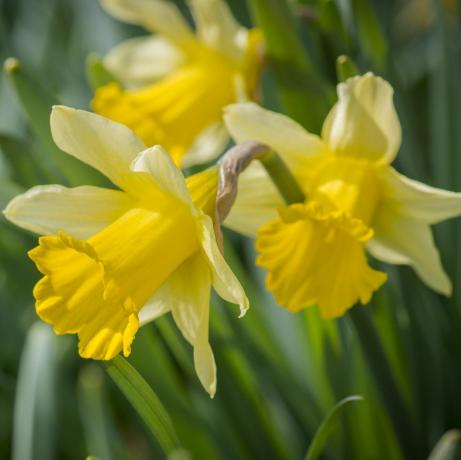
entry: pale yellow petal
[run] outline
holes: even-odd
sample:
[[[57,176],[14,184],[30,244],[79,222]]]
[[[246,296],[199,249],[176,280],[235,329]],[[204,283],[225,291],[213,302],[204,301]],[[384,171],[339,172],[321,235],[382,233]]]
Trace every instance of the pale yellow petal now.
[[[170,155],[160,146],[154,146],[143,151],[133,162],[131,168],[133,172],[148,175],[161,190],[176,197],[188,205],[192,209],[194,209],[185,181],[184,177],[180,169],[176,167]]]
[[[372,223],[376,235],[368,244],[368,250],[377,258],[389,263],[411,265],[423,281],[434,290],[445,295],[450,295],[452,290],[451,282],[443,268],[438,250],[435,245],[430,227],[428,223],[400,213],[395,209],[384,202],[378,209]]]
[[[103,7],[106,11],[117,19],[132,24],[141,25],[150,31],[158,34],[170,40],[179,46],[186,47],[195,40],[192,30],[173,2],[165,0],[100,0]]]
[[[380,177],[381,187],[381,193],[387,205],[393,208],[396,212],[423,222],[434,224],[450,218],[456,217],[461,214],[461,193],[458,193],[432,187],[399,174],[394,168],[386,168],[381,171]]]
[[[217,244],[212,222],[211,218],[203,214],[199,218],[200,222],[201,242],[203,251],[207,258],[212,274],[212,280],[213,286],[217,293],[226,301],[240,305],[240,318],[245,314],[249,307],[249,303],[242,286],[226,262],[219,249]]]
[[[393,102],[393,89],[389,83],[371,73],[361,76],[353,77],[338,85],[338,101],[325,120],[322,132],[322,137],[334,154],[356,157],[379,163],[390,164],[395,157],[401,144],[401,126]]]
[[[218,181],[219,169],[215,164],[214,166],[200,172],[187,177],[186,182],[193,204],[199,209],[214,219],[216,208],[216,197],[218,185]]]
[[[222,122],[217,122],[208,127],[200,134],[191,147],[185,154],[182,163],[182,167],[185,168],[209,162],[224,152],[226,146],[229,142],[230,138],[226,128]]]
[[[105,67],[121,82],[123,86],[130,88],[144,86],[152,83],[174,71],[184,64],[185,60],[184,54],[169,41],[157,36],[149,36],[145,37],[137,37],[129,39],[119,44],[110,50],[103,60]]]
[[[297,204],[281,209],[281,217],[263,226],[258,233],[256,245],[259,254],[257,264],[268,270],[266,281],[267,287],[274,295],[278,303],[291,311],[297,311],[317,304],[323,318],[334,318],[342,315],[358,301],[364,304],[369,302],[373,292],[381,286],[387,278],[385,274],[374,270],[368,265],[365,254],[365,244],[373,232],[357,219],[353,219],[340,212],[326,213],[315,201],[305,205]]]
[[[240,26],[233,16],[226,2],[222,0],[188,0],[196,26],[198,35],[201,41],[211,48],[222,52],[235,59],[242,59],[244,52],[239,42],[240,35],[245,33],[245,29]]]
[[[96,233],[125,213],[132,204],[132,200],[126,193],[118,191],[89,186],[84,186],[69,188],[59,185],[46,185],[34,187],[22,194],[15,197],[7,206],[3,212],[7,219],[20,227],[39,234],[56,234],[61,231],[68,233],[77,238],[85,239]]]
[[[125,126],[107,119],[96,114],[63,106],[54,106],[51,115],[51,130],[55,143],[65,152],[90,165],[105,175],[116,185],[127,191],[137,186],[133,182],[133,175],[130,169],[130,165],[136,156],[145,149],[145,145],[130,129]]]
[[[169,300],[169,296],[168,279],[144,305],[140,311],[138,316],[141,327],[142,326],[169,312],[171,310]]]
[[[224,121],[233,139],[238,143],[246,141],[256,141],[267,145],[276,151],[295,173],[297,169],[303,168],[308,157],[312,155],[318,155],[324,153],[324,144],[319,137],[308,132],[300,125],[286,116],[265,109],[254,103],[249,102],[234,104],[227,106],[224,112]]]
[[[255,236],[260,226],[272,220],[277,217],[277,209],[285,204],[276,188],[264,169],[259,163],[254,162],[240,175],[238,183],[238,192],[236,200],[229,214],[224,222],[225,226],[235,231],[243,234],[247,236]]]

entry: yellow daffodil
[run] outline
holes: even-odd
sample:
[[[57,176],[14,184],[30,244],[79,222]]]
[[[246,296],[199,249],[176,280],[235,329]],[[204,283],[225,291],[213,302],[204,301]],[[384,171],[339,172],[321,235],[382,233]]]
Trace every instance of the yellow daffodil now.
[[[192,177],[187,183],[166,152],[159,146],[149,148],[128,128],[95,114],[60,106],[52,108],[51,127],[54,140],[62,150],[97,169],[108,177],[121,191],[90,186],[68,188],[58,185],[37,186],[13,199],[4,211],[6,218],[21,227],[46,236],[40,237],[38,246],[30,251],[29,255],[44,276],[34,288],[37,314],[46,322],[52,324],[56,334],[78,334],[80,356],[108,361],[121,351],[127,357],[139,326],[170,310],[184,337],[194,346],[194,361],[198,376],[206,390],[213,396],[216,386],[216,368],[208,337],[209,305],[211,285],[226,300],[240,305],[241,316],[246,312],[248,301],[239,283],[225,262],[216,243],[212,221],[198,206],[208,206],[215,189],[212,185],[216,170]]]
[[[253,164],[241,175],[237,200],[226,222],[229,227],[248,235],[257,235],[258,263],[268,271],[267,285],[280,304],[294,311],[317,304],[323,317],[329,318],[341,315],[357,301],[365,304],[386,279],[386,275],[371,268],[366,260],[365,248],[378,259],[390,263],[411,265],[426,284],[439,293],[451,295],[451,283],[442,266],[439,254],[434,244],[430,225],[461,214],[461,194],[430,187],[399,174],[390,164],[397,154],[401,140],[401,128],[393,103],[393,88],[383,79],[369,73],[363,76],[352,78],[338,85],[338,101],[325,120],[321,137],[309,133],[296,123],[285,116],[265,110],[253,103],[234,104],[226,109],[225,121],[232,136],[239,142],[253,140],[268,144],[284,158],[306,195],[306,202],[286,207],[260,164]]]
[[[128,40],[110,51],[104,61],[105,65],[121,83],[111,83],[98,89],[92,103],[95,112],[126,125],[135,131],[147,145],[161,144],[167,149],[178,165],[186,166],[207,161],[221,152],[228,140],[228,135],[221,120],[223,107],[239,100],[254,99],[260,66],[260,36],[257,31],[249,31],[237,24],[224,0],[190,0],[189,5],[196,24],[196,34],[190,27],[172,2],[165,0],[102,0],[103,7],[116,18],[125,22],[141,25],[156,35]]]

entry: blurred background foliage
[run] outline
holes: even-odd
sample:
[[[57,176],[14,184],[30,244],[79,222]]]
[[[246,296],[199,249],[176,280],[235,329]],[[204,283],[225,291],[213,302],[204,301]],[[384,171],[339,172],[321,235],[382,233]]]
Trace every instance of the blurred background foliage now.
[[[226,231],[226,255],[248,291],[253,309],[239,321],[234,307],[213,298],[211,337],[218,365],[218,393],[211,401],[195,379],[191,350],[167,316],[140,330],[129,360],[156,392],[168,412],[184,450],[170,458],[221,459],[302,459],[322,422],[337,402],[350,395],[361,395],[364,399],[345,406],[333,421],[322,459],[370,459],[429,458],[439,460],[459,458],[460,433],[451,431],[433,451],[444,433],[461,427],[461,220],[455,220],[437,226],[436,235],[442,258],[455,287],[452,299],[442,298],[423,286],[410,268],[385,267],[391,278],[365,310],[365,323],[383,345],[383,356],[373,356],[362,348],[349,316],[335,321],[321,321],[315,309],[293,315],[277,307],[263,288],[263,275],[254,265],[253,242]],[[228,0],[235,15],[245,26],[257,22],[273,32],[268,38],[269,57],[261,94],[264,106],[286,112],[311,129],[318,131],[328,106],[334,101],[337,56],[347,53],[362,71],[372,70],[390,81],[395,89],[395,100],[403,128],[403,145],[395,166],[408,176],[438,186],[461,192],[461,54],[460,3],[456,0],[302,0],[289,2],[294,17],[275,15],[283,0]],[[47,326],[36,321],[31,290],[39,276],[25,254],[35,243],[36,237],[16,228],[0,218],[0,458],[29,459],[81,459],[91,454],[101,459],[141,459],[164,458],[160,446],[100,365],[78,358],[74,337],[55,337]],[[0,0],[0,58],[18,57],[21,67],[9,60],[9,69],[0,80],[0,206],[31,185],[63,182],[63,159],[49,141],[48,114],[52,102],[87,109],[91,93],[85,77],[85,61],[90,52],[103,54],[122,39],[146,33],[140,29],[116,22],[104,13],[96,0]],[[386,383],[375,380],[380,370],[391,374],[404,406],[400,423],[386,396]],[[95,183],[99,177],[74,169],[73,183]]]

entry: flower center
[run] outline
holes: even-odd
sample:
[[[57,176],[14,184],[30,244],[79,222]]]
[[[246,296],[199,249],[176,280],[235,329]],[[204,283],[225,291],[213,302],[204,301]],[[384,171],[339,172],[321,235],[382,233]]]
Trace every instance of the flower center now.
[[[358,218],[368,226],[372,219],[379,200],[379,191],[376,173],[376,167],[368,162],[345,158],[331,157],[321,164],[314,177],[309,192],[309,198],[322,204],[326,211],[341,210],[351,217]]]

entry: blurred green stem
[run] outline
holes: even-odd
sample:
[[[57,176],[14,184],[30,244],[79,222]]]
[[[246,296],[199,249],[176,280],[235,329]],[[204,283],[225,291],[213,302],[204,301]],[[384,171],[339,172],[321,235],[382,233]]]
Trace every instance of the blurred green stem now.
[[[414,431],[414,425],[394,377],[387,357],[375,326],[369,315],[369,313],[359,306],[354,308],[349,311],[349,315],[357,334],[363,352],[375,383],[384,403],[384,406],[388,413],[405,458],[421,458],[418,454],[418,443]]]
[[[315,132],[320,132],[321,123],[329,109],[330,102],[329,89],[319,77],[314,64],[310,61],[298,32],[298,25],[287,1],[283,0],[249,0],[250,9],[258,26],[262,31],[264,36],[267,56],[273,69],[280,92],[281,101],[288,114],[308,129]]]
[[[146,382],[133,366],[130,365],[126,359],[119,355],[109,361],[105,365],[107,372],[146,424],[155,439],[165,454],[168,455],[172,453],[180,447],[177,435],[170,417],[166,410],[153,390]]]

